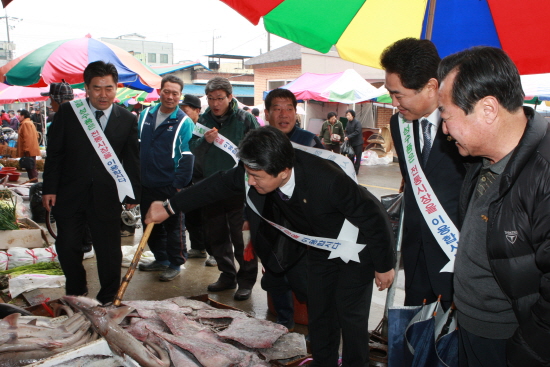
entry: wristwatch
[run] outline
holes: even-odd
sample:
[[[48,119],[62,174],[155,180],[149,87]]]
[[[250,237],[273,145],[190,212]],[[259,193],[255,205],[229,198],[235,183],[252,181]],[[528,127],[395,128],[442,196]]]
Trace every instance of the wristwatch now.
[[[175,213],[170,204],[169,198],[162,203],[162,204],[164,208],[170,217],[171,216],[175,214]]]

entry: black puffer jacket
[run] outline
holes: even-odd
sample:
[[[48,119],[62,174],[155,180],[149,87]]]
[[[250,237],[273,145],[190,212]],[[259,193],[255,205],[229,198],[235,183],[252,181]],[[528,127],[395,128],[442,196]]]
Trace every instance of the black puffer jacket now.
[[[526,129],[507,166],[503,172],[499,189],[499,198],[490,205],[488,213],[487,251],[492,271],[499,285],[509,299],[519,323],[519,327],[507,343],[507,357],[509,366],[518,367],[550,366],[550,130],[548,122],[530,108],[525,108],[525,113],[529,119]],[[471,166],[463,184],[460,206],[460,213],[463,218],[475,187],[481,166],[480,163]]]

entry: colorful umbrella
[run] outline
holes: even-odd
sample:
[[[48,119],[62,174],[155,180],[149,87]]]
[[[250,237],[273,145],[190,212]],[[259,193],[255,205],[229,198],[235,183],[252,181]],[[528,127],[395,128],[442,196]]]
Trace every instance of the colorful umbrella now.
[[[532,74],[550,72],[550,41],[546,40],[541,46],[539,36],[550,15],[550,2],[535,0],[436,0],[394,0],[390,2],[383,0],[349,0],[343,1],[323,0],[221,0],[256,25],[262,16],[267,31],[312,49],[325,53],[335,44],[341,58],[361,64],[380,68],[379,57],[384,48],[396,41],[405,37],[428,38],[435,42],[441,57],[477,45],[487,45],[503,48],[515,62],[521,74]],[[430,12],[431,4],[435,5],[435,10]]]
[[[41,96],[40,92],[49,92],[49,87],[43,87],[37,88],[29,87],[13,86],[9,86],[3,83],[0,83],[0,104],[8,104],[18,102],[30,102],[45,101],[49,99],[48,97]],[[77,89],[74,89],[73,92],[76,99],[85,98],[85,91]]]
[[[131,99],[133,99],[138,102],[150,102],[155,101],[159,99],[159,95],[156,89],[155,89],[149,93],[144,91],[127,88],[118,88],[117,93],[115,98],[118,102],[123,103]]]
[[[0,68],[0,79],[8,84],[21,86],[44,87],[54,82],[61,82],[63,78],[68,83],[73,85],[83,83],[83,71],[90,62],[101,60],[112,63],[116,66],[119,76],[119,82],[130,87],[147,91],[151,91],[155,88],[160,88],[161,77],[129,53],[116,46],[93,39],[89,35],[82,38],[52,42],[13,60]]]

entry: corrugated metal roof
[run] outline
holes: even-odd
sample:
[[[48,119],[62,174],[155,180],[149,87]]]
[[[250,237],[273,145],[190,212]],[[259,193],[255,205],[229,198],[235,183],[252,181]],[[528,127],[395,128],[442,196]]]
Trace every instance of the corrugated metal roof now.
[[[167,66],[160,66],[152,67],[152,68],[157,74],[162,75],[170,73],[176,71],[189,68],[196,66],[201,66],[207,70],[211,70],[199,62],[198,61],[196,62],[186,63],[182,64],[178,64]]]
[[[297,60],[301,60],[301,50],[302,46],[295,43],[291,43],[281,47],[245,61],[245,65],[249,66],[250,65],[264,64],[284,61]]]

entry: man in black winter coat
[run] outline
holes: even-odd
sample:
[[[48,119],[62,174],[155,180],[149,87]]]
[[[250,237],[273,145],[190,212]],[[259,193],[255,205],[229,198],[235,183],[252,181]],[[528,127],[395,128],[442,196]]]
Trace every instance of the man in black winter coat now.
[[[531,108],[522,108],[524,96],[518,70],[504,51],[490,47],[475,47],[449,56],[442,60],[438,70],[440,84],[439,101],[444,133],[452,135],[461,154],[482,157],[483,161],[470,166],[462,188],[459,209],[462,226],[459,246],[455,262],[454,301],[458,311],[459,335],[459,366],[531,366],[550,366],[550,228],[550,143],[549,124]]]
[[[216,173],[198,184],[180,192],[165,202],[153,202],[146,217],[146,223],[154,222],[159,223],[179,211],[188,211],[231,195],[247,193],[246,213],[250,223],[252,241],[256,252],[266,266],[273,268],[285,265],[279,263],[280,257],[274,251],[270,235],[266,228],[273,227],[259,215],[270,217],[276,211],[280,212],[276,224],[285,226],[284,232],[297,239],[293,251],[299,254],[300,246],[309,245],[307,250],[309,334],[311,339],[312,367],[334,367],[338,365],[340,333],[343,341],[342,365],[346,367],[365,367],[369,362],[368,333],[368,317],[373,284],[373,278],[379,290],[387,289],[393,281],[395,260],[393,248],[393,239],[387,215],[376,198],[347,175],[339,166],[328,160],[293,148],[289,139],[279,130],[271,126],[251,130],[239,145],[240,164],[231,170]],[[346,220],[357,228],[358,232],[352,241],[361,244],[369,244],[357,252],[359,262],[335,257],[329,258],[328,248],[338,249],[341,243],[337,239]]]

